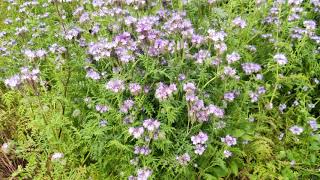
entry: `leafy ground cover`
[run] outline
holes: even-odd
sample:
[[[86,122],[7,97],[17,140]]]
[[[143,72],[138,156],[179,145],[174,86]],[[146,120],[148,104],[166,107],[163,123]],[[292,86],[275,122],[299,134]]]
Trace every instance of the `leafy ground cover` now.
[[[320,0],[277,0],[273,1],[255,0],[109,0],[35,0],[31,1],[17,0],[0,0],[0,141],[2,145],[0,153],[0,179],[128,179],[132,180],[163,179],[320,179],[319,89],[320,67],[320,30],[317,25],[320,21]]]

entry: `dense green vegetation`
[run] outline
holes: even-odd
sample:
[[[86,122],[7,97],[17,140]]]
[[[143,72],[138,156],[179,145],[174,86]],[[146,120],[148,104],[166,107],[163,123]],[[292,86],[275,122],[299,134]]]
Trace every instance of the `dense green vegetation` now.
[[[273,1],[253,0],[99,0],[36,0],[32,1],[16,0],[0,0],[0,145],[0,179],[128,179],[132,180],[157,179],[208,179],[320,179],[320,143],[319,124],[320,38],[319,34],[320,0],[277,0]]]

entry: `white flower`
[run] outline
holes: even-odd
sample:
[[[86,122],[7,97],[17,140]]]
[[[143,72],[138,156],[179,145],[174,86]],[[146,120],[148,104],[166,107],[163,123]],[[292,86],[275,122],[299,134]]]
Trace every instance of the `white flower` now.
[[[8,154],[10,151],[10,143],[4,143],[1,147],[1,149],[4,154]]]
[[[57,152],[53,154],[51,158],[52,161],[55,161],[63,158],[64,156],[64,154],[59,152]]]

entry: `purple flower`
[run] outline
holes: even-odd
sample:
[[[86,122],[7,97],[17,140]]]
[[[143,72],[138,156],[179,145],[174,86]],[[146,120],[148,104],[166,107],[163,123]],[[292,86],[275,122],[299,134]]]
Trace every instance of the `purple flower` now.
[[[35,52],[36,58],[37,56],[40,60],[41,59],[46,56],[47,53],[48,52],[42,49],[38,50]]]
[[[279,111],[282,112],[287,108],[287,105],[285,104],[280,104],[279,107]]]
[[[259,72],[261,70],[261,66],[259,64],[253,63],[244,63],[241,65],[243,70],[244,70],[246,75],[249,75],[253,73]]]
[[[259,95],[267,93],[266,92],[266,91],[264,87],[262,86],[260,86],[257,91],[257,92]]]
[[[79,22],[82,23],[83,23],[89,20],[90,18],[90,17],[89,13],[85,12],[80,16]]]
[[[196,89],[196,87],[194,83],[189,83],[191,82],[184,84],[183,86],[183,90],[186,92],[194,92]]]
[[[259,94],[255,92],[250,91],[249,94],[250,99],[251,97],[251,102],[257,102],[259,97]]]
[[[200,64],[204,64],[203,63],[206,59],[210,58],[211,55],[209,51],[207,50],[199,50],[199,52],[197,52],[197,53],[193,55],[194,59],[196,59],[196,63]]]
[[[231,152],[228,150],[224,150],[223,154],[224,152],[224,157],[228,158],[232,156],[232,152]]]
[[[194,101],[198,100],[198,98],[195,94],[194,92],[187,92],[186,95],[186,101],[194,102]]]
[[[195,147],[195,151],[194,149],[195,154],[202,155],[205,150],[205,147],[201,144],[197,144]]]
[[[141,137],[144,132],[144,128],[142,127],[130,127],[129,130],[130,135],[135,136],[133,137],[137,139]]]
[[[13,89],[14,88],[18,86],[21,82],[20,76],[19,75],[15,75],[9,78],[4,81],[6,86],[7,86]]]
[[[134,153],[135,154],[147,155],[151,153],[151,150],[146,146],[140,146],[142,147],[138,146],[135,146]]]
[[[222,62],[220,58],[216,58],[211,61],[211,65],[215,66],[219,66],[217,65],[221,64],[221,62]]]
[[[236,26],[237,26],[243,29],[244,28],[247,26],[246,22],[242,19],[240,18],[242,17],[237,17],[231,22]]]
[[[89,69],[87,72],[86,77],[88,77],[94,80],[99,80],[100,78],[100,74],[92,69]]]
[[[109,110],[108,106],[104,105],[97,104],[99,105],[95,105],[97,106],[95,107],[98,112],[103,113],[109,111]]]
[[[129,110],[133,107],[134,103],[134,101],[129,99],[127,100],[125,100],[123,104],[120,108],[120,111],[124,113],[128,113]]]
[[[208,139],[208,135],[207,134],[203,132],[199,132],[198,135],[194,136],[191,137],[191,140],[194,145],[201,144],[205,144]]]
[[[215,44],[214,43],[214,48],[217,52],[219,54],[223,54],[226,50],[227,52],[227,45],[223,42],[219,42]]]
[[[179,74],[178,79],[180,81],[182,81],[186,79],[186,78],[185,74]]]
[[[234,92],[228,92],[224,94],[224,99],[227,101],[231,102],[235,99],[236,95]]]
[[[300,135],[303,131],[304,129],[303,128],[296,125],[294,126],[293,126],[289,129],[292,133],[296,135]]]
[[[313,131],[319,130],[318,129],[318,125],[316,120],[311,120],[308,122]]]
[[[155,97],[161,101],[165,100],[173,94],[173,92],[177,91],[176,85],[174,84],[170,84],[169,86],[161,82],[160,82],[157,88],[155,93]]]
[[[73,28],[67,31],[65,35],[65,39],[70,40],[71,40],[77,37],[82,31],[83,30],[77,27],[76,27],[74,28]]]
[[[228,146],[232,146],[237,144],[237,139],[229,135],[228,136],[227,134],[225,138],[221,138],[221,141],[227,144]]]
[[[228,76],[233,77],[236,75],[236,70],[234,68],[227,66],[225,67],[224,68],[224,74]]]
[[[160,122],[158,120],[150,119],[146,119],[145,121],[144,119],[143,125],[147,130],[152,132],[153,131],[157,130],[160,126]]]
[[[177,156],[176,159],[177,160],[179,164],[183,165],[187,165],[188,163],[191,159],[189,154],[187,153],[184,154],[180,156]]]
[[[99,123],[99,124],[101,127],[105,127],[107,125],[107,121],[105,120],[101,120]]]
[[[126,116],[123,120],[124,125],[125,124],[129,124],[133,123],[133,120],[131,116]]]
[[[204,41],[204,37],[203,36],[194,34],[193,36],[192,34],[192,39],[191,40],[192,44],[199,45],[201,45]]]
[[[312,31],[316,29],[316,25],[315,21],[309,20],[307,20],[303,22],[303,24],[306,28],[307,30],[311,30]]]
[[[114,79],[115,80],[110,80],[106,85],[106,89],[107,89],[116,93],[120,92],[124,90],[125,90],[124,82],[122,80]]]
[[[167,40],[160,39],[156,39],[152,47],[150,47],[148,52],[151,56],[155,56],[165,53],[167,50],[168,44],[169,46],[169,41]]]
[[[277,53],[279,54],[274,55],[274,57],[273,57],[276,62],[281,66],[287,64],[288,61],[287,60],[286,56],[283,54]]]
[[[36,53],[30,50],[31,49],[26,49],[24,52],[25,56],[31,60],[35,59],[36,57]]]
[[[227,59],[228,64],[231,64],[235,62],[240,60],[241,57],[240,56],[237,52],[232,52],[231,54],[227,54],[226,57],[226,61]]]
[[[208,32],[209,35],[208,36],[209,39],[215,42],[224,41],[225,37],[228,35],[223,31],[216,32],[215,30],[209,29]]]
[[[141,89],[141,87],[138,83],[130,83],[129,86],[129,91],[132,93],[130,94],[137,95],[141,92],[142,87]]]
[[[208,107],[208,112],[209,114],[213,114],[215,116],[219,118],[223,118],[224,116],[224,110],[212,104],[211,103]]]
[[[146,180],[152,175],[152,171],[148,168],[142,168],[144,169],[139,169],[137,172],[137,180]]]

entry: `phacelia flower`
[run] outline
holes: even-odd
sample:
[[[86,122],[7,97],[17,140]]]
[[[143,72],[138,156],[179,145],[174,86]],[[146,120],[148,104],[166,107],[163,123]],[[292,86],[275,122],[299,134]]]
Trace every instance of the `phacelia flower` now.
[[[318,125],[316,120],[311,120],[308,122],[313,131],[319,130],[318,129]]]
[[[108,124],[106,120],[102,119],[102,121],[101,119],[99,123],[100,127],[104,127]]]
[[[90,78],[94,80],[99,80],[100,78],[100,74],[92,69],[89,69],[87,72],[86,77]]]
[[[130,127],[129,129],[129,133],[137,139],[141,137],[144,132],[144,128],[142,127]]]
[[[103,113],[109,111],[109,110],[108,106],[99,104],[97,105],[95,106],[97,107],[95,107],[98,112]]]
[[[6,86],[12,88],[12,89],[18,86],[21,82],[20,76],[19,75],[15,75],[5,80],[4,82]]]
[[[280,104],[279,107],[279,111],[282,112],[287,108],[287,105],[285,104]]]
[[[221,138],[221,141],[225,143],[229,146],[232,146],[237,144],[237,139],[229,135],[225,135],[227,136],[223,138]]]
[[[296,135],[300,135],[303,131],[303,128],[296,125],[294,126],[293,126],[289,129],[292,133]]]
[[[244,28],[247,26],[246,21],[244,21],[241,17],[237,17],[231,22],[236,26],[237,26],[243,29]]]
[[[224,41],[224,40],[227,35],[224,31],[218,31],[218,32],[214,30],[210,29],[208,31],[209,36],[208,34],[208,37],[209,39],[215,42]]]
[[[304,20],[303,24],[306,28],[308,30],[312,31],[316,29],[316,25],[315,21],[309,20],[305,21]]]
[[[227,59],[228,64],[231,64],[235,62],[240,60],[241,57],[240,56],[237,52],[232,52],[231,54],[227,54],[226,57],[226,61]]]
[[[235,99],[236,95],[235,92],[228,92],[224,94],[224,100],[229,101],[227,102],[231,102]]]
[[[155,93],[155,97],[161,101],[165,100],[169,97],[176,91],[177,91],[176,85],[174,84],[167,85],[161,82],[160,82],[157,88]]]
[[[120,92],[124,90],[125,90],[124,82],[122,80],[114,79],[115,80],[110,80],[106,85],[105,87],[107,87],[105,88],[116,93]]]
[[[142,90],[141,86],[137,83],[130,83],[129,85],[129,89],[130,93],[134,95],[138,95],[141,91]]]
[[[194,136],[191,137],[191,140],[194,145],[201,144],[205,144],[208,139],[208,135],[207,134],[203,132],[199,132],[198,135]]]
[[[224,152],[224,157],[228,158],[232,156],[232,152],[231,152],[228,150],[224,150],[223,154]]]
[[[206,108],[208,108],[208,112],[209,114],[213,114],[215,116],[219,118],[223,118],[224,116],[224,112],[225,114],[224,110],[215,105],[211,104]]]
[[[183,90],[186,92],[194,92],[196,89],[196,87],[194,83],[189,83],[191,82],[184,84],[183,86]]]
[[[134,150],[134,154],[136,154],[147,155],[151,153],[151,150],[148,148],[150,147],[144,146],[139,147],[141,146],[135,146]]]
[[[123,104],[120,108],[120,111],[124,113],[128,113],[129,110],[133,107],[134,103],[134,101],[129,99],[127,100],[125,100]]]
[[[227,67],[224,67],[224,74],[231,77],[235,77],[236,73],[236,70],[233,68],[229,66],[225,66]]]
[[[195,154],[202,155],[205,150],[205,146],[201,144],[197,144],[195,147],[195,151],[194,149]]]
[[[273,57],[276,62],[281,66],[287,64],[288,61],[285,55],[280,53],[277,54],[273,56],[275,57]]]
[[[149,131],[154,131],[160,127],[160,122],[158,120],[150,119],[146,119],[145,121],[144,119],[143,126]]]
[[[253,73],[259,72],[261,70],[261,66],[259,64],[253,63],[244,63],[240,66],[242,66],[242,68],[247,76],[248,75],[249,75]]]
[[[206,59],[210,58],[211,55],[209,51],[207,50],[198,50],[200,51],[195,54],[194,53],[194,57],[193,55],[194,59],[196,59],[196,63],[201,64],[203,64]]]
[[[151,170],[148,168],[142,168],[144,169],[139,169],[137,172],[137,180],[147,180],[152,174],[152,170]]]
[[[184,154],[180,156],[177,156],[176,159],[177,160],[179,164],[183,165],[187,165],[188,163],[191,159],[189,154],[187,153]]]

